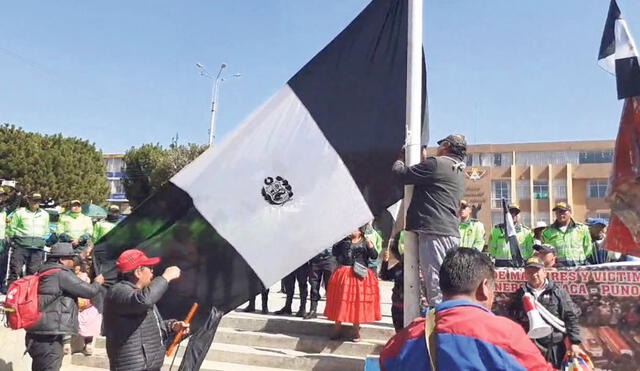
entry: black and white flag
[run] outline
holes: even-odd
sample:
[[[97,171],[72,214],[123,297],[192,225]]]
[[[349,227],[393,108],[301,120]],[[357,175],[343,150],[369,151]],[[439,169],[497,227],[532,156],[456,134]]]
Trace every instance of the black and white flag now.
[[[515,225],[511,214],[509,210],[508,204],[506,199],[502,199],[504,218],[505,240],[509,245],[511,253],[512,261],[516,267],[520,267],[524,266],[524,262],[517,237],[516,232]]]
[[[626,22],[622,17],[620,10],[615,0],[611,0],[609,9],[602,37],[598,59],[598,63],[602,68],[616,76],[617,85],[618,99],[622,99],[635,96],[640,96],[640,66],[638,58],[638,53],[633,39]]]
[[[258,293],[262,286],[268,287],[396,202],[402,197],[403,187],[392,174],[392,165],[404,143],[407,102],[408,3],[404,0],[374,0],[334,39],[217,147],[208,150],[172,178],[169,184],[143,203],[97,245],[95,252],[105,254],[111,262],[125,249],[140,248],[150,256],[162,256],[162,266],[177,265],[182,269],[181,279],[174,281],[158,305],[165,318],[183,318],[195,301],[201,308],[193,326],[198,329],[212,306],[226,313]]]

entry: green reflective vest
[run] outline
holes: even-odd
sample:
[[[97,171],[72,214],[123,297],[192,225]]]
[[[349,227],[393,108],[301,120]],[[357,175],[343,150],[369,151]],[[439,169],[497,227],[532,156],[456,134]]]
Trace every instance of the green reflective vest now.
[[[35,212],[23,207],[18,209],[11,215],[9,224],[6,233],[17,244],[22,247],[31,248],[42,248],[45,244],[45,238],[49,233],[49,214],[45,211],[38,208]]]
[[[101,220],[94,225],[93,232],[93,241],[96,242],[116,226],[117,223],[112,222],[105,220]]]
[[[365,238],[370,241],[371,241],[374,247],[378,253],[378,258],[374,260],[369,260],[369,267],[376,267],[380,264],[382,257],[382,247],[383,239],[379,232],[373,228],[372,228],[365,234]]]
[[[93,232],[93,224],[91,218],[81,213],[68,213],[60,216],[59,223],[58,223],[56,232],[59,236],[64,233],[68,235],[73,240],[77,240],[84,236],[91,236]]]
[[[475,219],[470,219],[460,223],[458,227],[460,235],[460,247],[469,248],[475,248],[479,251],[482,251],[484,246],[485,240],[485,232],[484,225],[479,221]]]
[[[500,224],[492,229],[488,244],[488,253],[497,260],[512,260],[511,249],[508,242],[505,238],[505,233]],[[528,228],[520,224],[515,225],[516,235],[520,248],[523,259],[525,260],[529,258],[533,255],[533,249],[534,237],[532,231]]]
[[[592,247],[592,242],[589,230],[587,226],[572,220],[565,232],[561,231],[558,224],[554,223],[542,231],[542,242],[552,245],[556,248],[558,262],[562,265],[583,265],[587,263],[587,257],[591,256],[593,252]]]

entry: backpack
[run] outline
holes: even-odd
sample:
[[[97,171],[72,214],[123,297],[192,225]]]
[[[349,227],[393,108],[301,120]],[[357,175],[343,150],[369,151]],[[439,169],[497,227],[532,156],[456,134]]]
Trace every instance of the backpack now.
[[[57,268],[53,268],[44,272],[26,276],[14,282],[9,286],[4,304],[3,304],[9,325],[13,329],[26,329],[36,324],[42,315],[39,308],[39,299],[38,294],[40,278],[53,273],[59,272],[61,269]]]

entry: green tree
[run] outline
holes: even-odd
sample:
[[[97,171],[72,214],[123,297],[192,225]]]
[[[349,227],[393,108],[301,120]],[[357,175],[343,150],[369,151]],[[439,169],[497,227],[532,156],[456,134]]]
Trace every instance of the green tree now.
[[[134,208],[151,195],[158,191],[168,180],[185,166],[191,162],[203,152],[207,149],[207,145],[188,144],[180,146],[175,138],[167,149],[163,148],[160,144],[145,144],[139,147],[132,147],[126,152],[124,157],[125,167],[125,178],[123,183],[129,202]]]
[[[79,199],[85,202],[104,203],[109,191],[105,176],[106,171],[101,152],[96,149],[94,144],[82,139],[71,137],[64,137],[60,134],[48,135],[27,132],[13,125],[5,124],[0,127],[0,159],[0,178],[17,180],[20,191],[26,194],[39,191],[44,197],[52,199],[58,203],[64,203],[74,199]]]

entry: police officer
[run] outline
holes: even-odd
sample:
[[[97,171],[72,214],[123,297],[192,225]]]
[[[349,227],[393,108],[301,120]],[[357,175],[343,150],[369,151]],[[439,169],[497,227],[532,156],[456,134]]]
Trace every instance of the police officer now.
[[[8,253],[9,247],[5,240],[6,234],[6,225],[7,215],[5,207],[6,195],[5,189],[0,186],[0,293],[2,294],[6,293],[6,289],[4,286],[7,271],[7,267]]]
[[[27,197],[28,207],[20,207],[12,214],[7,231],[7,235],[11,238],[13,248],[10,260],[9,267],[10,272],[7,287],[19,277],[22,271],[22,267],[26,264],[26,274],[30,275],[37,272],[44,259],[45,238],[49,233],[49,217],[48,213],[39,207],[42,197],[40,193],[34,193]]]
[[[514,262],[511,253],[511,249],[505,234],[504,224],[502,223],[493,227],[489,240],[488,247],[488,252],[495,260],[495,267],[514,267],[518,265]],[[530,258],[533,254],[533,234],[530,229],[524,226],[520,221],[520,207],[516,204],[510,204],[508,208],[513,220],[516,233],[516,237],[519,244],[523,260]]]
[[[311,303],[309,312],[304,317],[304,319],[308,319],[317,318],[317,306],[320,299],[320,290],[321,282],[326,292],[328,283],[333,272],[337,268],[337,263],[331,248],[327,248],[310,260],[309,265],[309,273],[310,293]]]
[[[99,221],[94,225],[92,238],[94,243],[97,241],[114,228],[119,221],[120,213],[120,208],[116,205],[109,205],[108,213],[105,219]]]
[[[484,225],[476,219],[471,218],[471,207],[466,200],[461,200],[459,212],[460,220],[458,227],[461,241],[460,243],[460,247],[471,248],[475,248],[479,251],[482,251],[485,243],[485,232]]]
[[[300,293],[300,305],[298,310],[295,315],[298,317],[304,317],[306,314],[306,304],[308,292],[307,282],[309,267],[309,262],[305,262],[305,263],[292,272],[283,279],[286,292],[286,301],[284,307],[274,313],[277,315],[291,315],[292,311],[291,307],[292,305],[296,282],[297,280]]]
[[[542,232],[542,242],[549,244],[555,247],[557,251],[557,266],[577,266],[587,264],[587,259],[591,257],[593,253],[592,242],[590,232],[587,226],[583,224],[575,222],[572,217],[572,210],[571,206],[564,202],[560,202],[552,209],[555,213],[556,218],[554,222]]]
[[[56,232],[60,241],[66,242],[70,242],[75,250],[79,252],[85,249],[92,236],[93,230],[93,224],[91,218],[81,213],[81,202],[78,200],[72,200],[70,204],[70,212],[61,215],[59,221]]]

